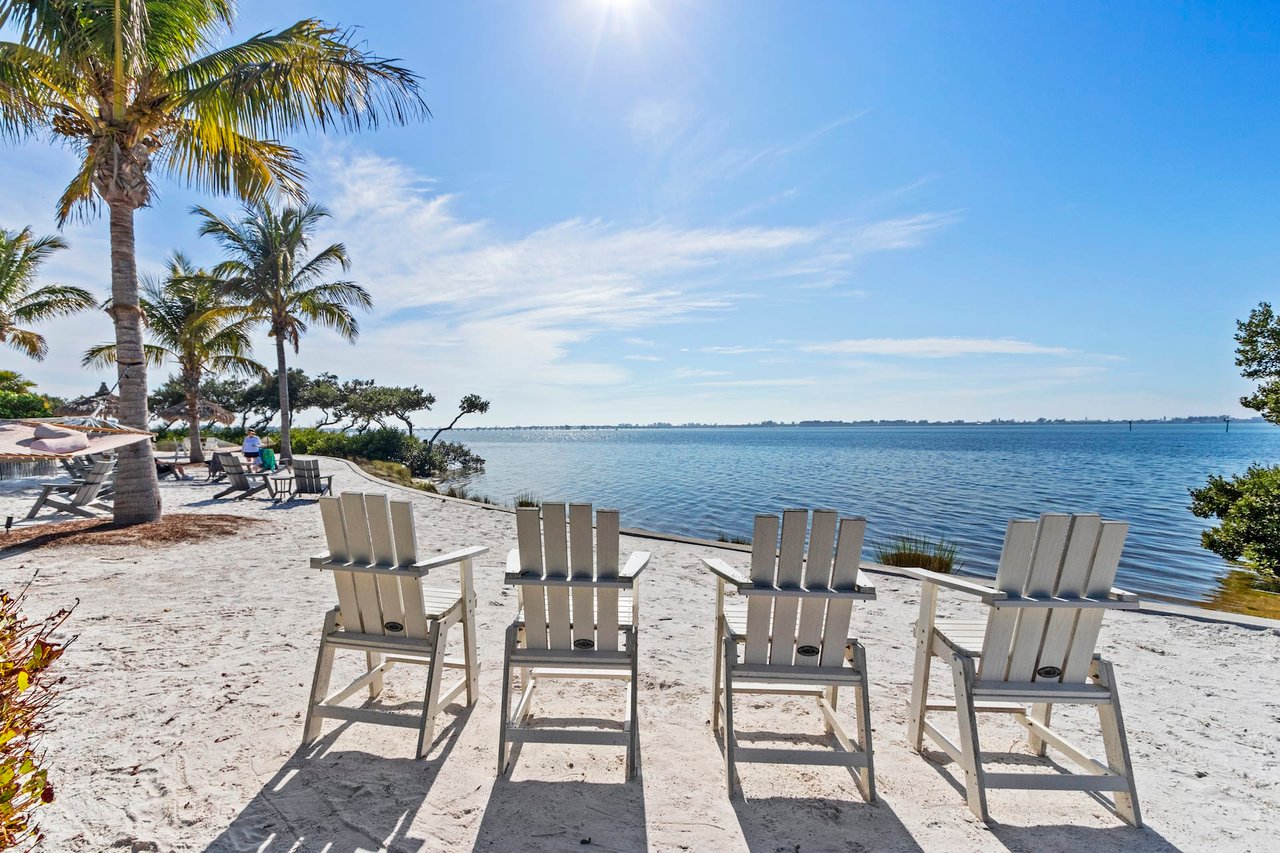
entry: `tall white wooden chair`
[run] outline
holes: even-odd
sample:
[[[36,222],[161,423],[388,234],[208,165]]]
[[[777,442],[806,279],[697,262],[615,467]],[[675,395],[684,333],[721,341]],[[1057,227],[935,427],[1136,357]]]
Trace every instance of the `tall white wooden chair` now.
[[[472,560],[489,549],[479,545],[419,561],[411,504],[379,494],[344,493],[319,499],[329,553],[311,558],[312,567],[333,572],[339,604],[325,618],[304,732],[304,745],[319,737],[324,718],[418,728],[417,757],[423,757],[432,746],[435,716],[465,689],[469,706],[478,701],[478,669]],[[412,715],[364,707],[345,707],[340,704],[367,686],[370,699],[377,698],[383,687],[383,676],[395,663],[426,666],[428,674],[421,715]],[[335,652],[340,649],[365,653],[367,671],[336,692],[328,693]],[[433,569],[458,564],[460,581],[457,588],[424,587],[422,581]],[[449,629],[462,625],[464,654],[461,659],[444,655]],[[463,669],[464,679],[447,690],[442,689],[443,669]]]
[[[963,769],[968,805],[984,821],[988,820],[986,788],[1008,788],[1112,792],[1114,809],[1126,823],[1142,825],[1113,667],[1094,652],[1101,620],[1107,609],[1137,609],[1137,596],[1112,587],[1128,527],[1126,522],[1104,521],[1094,514],[1043,514],[1039,520],[1010,520],[993,588],[919,569],[896,570],[923,581],[916,635],[916,659],[910,706],[909,737],[913,748],[920,752],[926,734]],[[985,712],[1007,713],[1028,730],[1030,750],[1043,757],[1050,745],[1080,767],[1084,774],[988,773],[983,766],[976,715]],[[1054,704],[1088,704],[1098,708],[1107,762],[1098,761],[1048,727]],[[939,587],[978,596],[989,608],[985,618],[976,621],[935,616]],[[932,703],[927,699],[930,662],[935,655],[951,665],[955,704]],[[959,721],[960,745],[954,744],[925,719],[928,711],[956,711]]]
[[[545,503],[540,507],[517,508],[518,547],[508,554],[506,581],[520,591],[520,613],[507,631],[502,691],[498,774],[506,773],[512,756],[522,742],[626,744],[626,776],[631,779],[638,765],[637,637],[640,597],[636,580],[651,558],[648,552],[633,552],[619,570],[619,516],[617,510],[599,510],[593,531],[591,504],[571,504],[567,511],[564,503]],[[621,679],[628,682],[627,718],[622,731],[570,729],[526,725],[531,715],[535,686],[545,679]],[[513,708],[513,670],[519,670],[522,689]]]
[[[80,479],[67,483],[43,483],[41,493],[25,518],[32,519],[44,508],[52,508],[55,513],[64,512],[85,518],[96,517],[87,507],[93,506],[106,510],[111,508],[100,502],[109,496],[115,463],[112,458],[93,462]]]
[[[866,524],[864,518],[837,518],[835,511],[814,511],[807,558],[804,550],[809,516],[807,510],[787,510],[782,514],[780,542],[778,516],[756,515],[749,579],[720,559],[703,558],[703,562],[717,577],[712,716],[713,730],[722,735],[727,782],[730,797],[740,790],[737,762],[837,765],[856,768],[855,778],[866,801],[875,798],[866,658],[862,645],[849,634],[853,601],[875,599],[875,590],[858,568]],[[739,746],[734,726],[734,697],[736,693],[815,696],[827,732],[834,735],[839,749],[834,751]],[[850,736],[836,715],[840,687],[853,687],[857,740]],[[738,597],[726,597],[726,584],[735,588]]]

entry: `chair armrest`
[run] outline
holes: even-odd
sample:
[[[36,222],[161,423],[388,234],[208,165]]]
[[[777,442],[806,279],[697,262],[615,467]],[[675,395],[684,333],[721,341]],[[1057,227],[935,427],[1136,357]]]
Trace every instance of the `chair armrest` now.
[[[871,568],[891,574],[912,579],[980,597],[986,603],[1002,602],[1009,597],[1005,592],[990,587],[942,574],[914,567],[897,567],[878,564],[866,564]]]
[[[725,581],[734,584],[739,590],[752,587],[753,583],[724,561],[718,558],[709,558],[703,557],[702,562],[710,571]]]
[[[323,554],[312,556],[310,559],[310,567],[316,569],[332,568],[338,566],[346,566],[345,562],[334,561],[328,552]]]
[[[1117,588],[1113,587],[1108,594],[1109,598],[1116,601],[1127,602],[1139,602],[1139,595]]]
[[[629,557],[625,565],[619,574],[619,580],[630,579],[634,580],[647,566],[651,557],[651,553],[646,551],[638,551],[632,553]]]
[[[412,565],[412,570],[426,570],[456,563],[473,558],[488,552],[488,546],[471,546],[459,550],[417,562]]]

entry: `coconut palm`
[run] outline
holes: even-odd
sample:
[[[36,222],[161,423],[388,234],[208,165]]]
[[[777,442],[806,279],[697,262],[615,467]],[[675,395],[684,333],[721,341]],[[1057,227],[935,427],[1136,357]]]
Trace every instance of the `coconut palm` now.
[[[281,423],[280,456],[291,458],[289,395],[286,344],[298,353],[301,339],[311,324],[327,327],[354,344],[360,330],[351,308],[369,309],[373,304],[367,290],[352,281],[324,281],[332,268],[349,269],[349,259],[343,243],[333,243],[310,257],[311,238],[319,222],[330,215],[326,209],[315,204],[277,209],[265,202],[247,210],[240,220],[224,219],[201,206],[194,209],[203,220],[199,234],[214,237],[228,257],[213,270],[234,302],[242,306],[252,318],[267,324],[269,336],[275,339]]]
[[[0,42],[0,138],[16,142],[44,135],[68,145],[80,155],[77,172],[58,203],[59,221],[106,204],[110,222],[112,300],[122,421],[141,428],[147,421],[147,388],[134,239],[134,212],[151,201],[154,173],[163,173],[200,188],[253,201],[277,191],[301,195],[300,154],[279,140],[299,130],[358,129],[387,120],[400,123],[428,114],[413,73],[358,47],[351,30],[340,30],[312,19],[226,47],[217,47],[234,20],[234,0],[0,0],[0,28],[18,35],[18,42]],[[126,524],[152,520],[160,516],[159,494],[149,442],[123,447],[117,467],[115,521]]]
[[[80,288],[53,284],[35,288],[37,268],[55,252],[66,248],[67,244],[56,236],[35,237],[29,228],[14,232],[0,229],[0,341],[36,360],[43,360],[48,350],[46,338],[26,326],[94,307],[97,302],[90,293]]]
[[[266,368],[249,357],[251,347],[250,332],[255,321],[242,310],[228,304],[222,287],[180,253],[174,253],[169,261],[165,278],[145,280],[140,302],[150,343],[143,345],[148,364],[158,367],[170,359],[177,363],[186,403],[192,462],[204,462],[200,438],[200,386],[207,375],[225,373],[267,375]],[[117,348],[115,344],[108,343],[93,347],[86,352],[82,362],[86,366],[105,366],[116,362]]]

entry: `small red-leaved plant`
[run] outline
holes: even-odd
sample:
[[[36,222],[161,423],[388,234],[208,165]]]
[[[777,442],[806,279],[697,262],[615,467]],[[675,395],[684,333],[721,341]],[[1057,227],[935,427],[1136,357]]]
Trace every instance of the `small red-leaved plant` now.
[[[54,788],[49,781],[39,740],[47,722],[48,710],[54,698],[53,686],[62,680],[51,678],[47,670],[64,652],[65,644],[50,639],[70,614],[71,609],[63,609],[42,620],[30,621],[21,613],[25,589],[15,595],[0,589],[0,849],[22,848],[36,845],[42,837],[35,820],[35,809],[54,800]]]

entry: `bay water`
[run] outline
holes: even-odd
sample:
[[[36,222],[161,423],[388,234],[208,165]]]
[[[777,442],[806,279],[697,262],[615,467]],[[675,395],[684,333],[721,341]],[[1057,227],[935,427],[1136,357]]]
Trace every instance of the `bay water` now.
[[[905,532],[940,535],[959,543],[963,574],[993,577],[1007,519],[1033,517],[1044,511],[1095,512],[1131,523],[1117,584],[1136,591],[1195,601],[1210,598],[1229,565],[1200,546],[1200,533],[1209,523],[1189,512],[1188,488],[1202,485],[1210,474],[1238,474],[1251,464],[1280,462],[1280,427],[1253,422],[1224,424],[1003,425],[456,430],[445,438],[462,441],[487,460],[486,471],[465,481],[466,488],[508,505],[522,492],[544,500],[580,501],[620,510],[623,526],[704,538],[750,537],[754,514],[792,508],[828,508],[868,518],[867,559],[875,559],[875,546]]]

